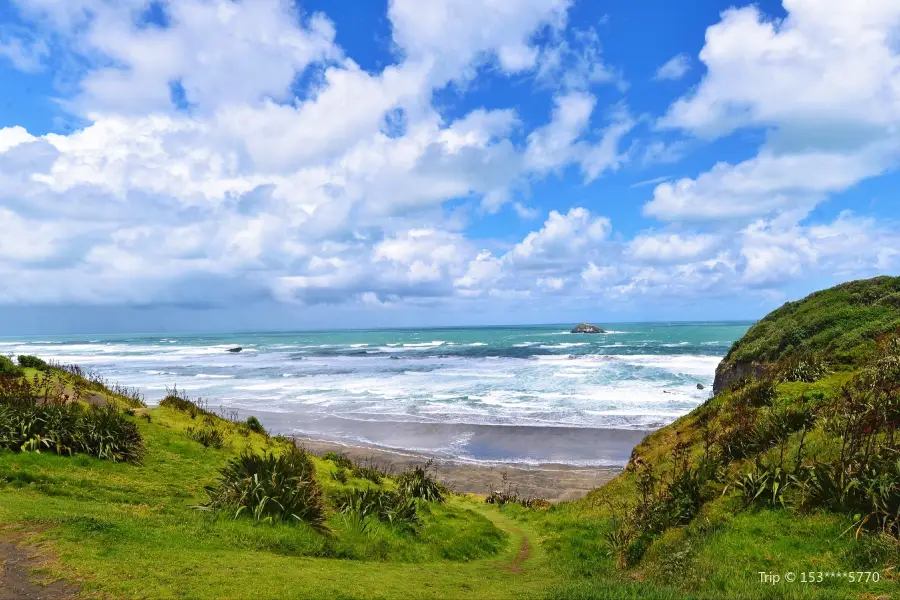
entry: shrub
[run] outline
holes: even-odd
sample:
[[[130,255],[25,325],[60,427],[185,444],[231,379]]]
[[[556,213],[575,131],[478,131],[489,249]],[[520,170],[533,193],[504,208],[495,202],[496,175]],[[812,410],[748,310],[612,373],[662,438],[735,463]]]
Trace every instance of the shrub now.
[[[251,415],[246,419],[246,424],[250,431],[264,435],[268,435],[265,429],[257,417]]]
[[[373,456],[363,458],[355,463],[351,463],[353,476],[367,480],[379,486],[384,478],[390,475],[393,469],[390,465],[384,465],[379,463]]]
[[[39,404],[34,399],[15,402],[0,402],[0,447],[13,451],[35,451],[50,450],[58,454],[72,455],[81,452],[106,460],[140,463],[145,451],[144,444],[136,426],[123,411],[113,405],[101,406],[88,406],[78,403],[60,403],[56,402]]]
[[[316,482],[312,462],[304,451],[295,447],[280,456],[267,453],[261,454],[246,452],[233,459],[222,469],[218,484],[206,488],[209,499],[208,503],[199,508],[210,510],[225,510],[231,512],[234,519],[248,515],[258,522],[306,522],[317,528],[324,527],[325,507],[320,490]]]
[[[757,460],[753,470],[739,474],[734,478],[730,485],[741,492],[744,507],[751,505],[774,507],[783,507],[785,503],[785,493],[796,481],[793,475],[778,465],[767,465]]]
[[[343,468],[338,468],[337,470],[332,472],[331,476],[333,480],[341,484],[346,484],[348,480],[347,470]]]
[[[201,444],[205,447],[211,447],[217,449],[221,449],[224,444],[224,438],[221,432],[213,426],[206,425],[199,428],[189,427],[185,430],[189,438]]]
[[[738,402],[742,401],[753,407],[770,406],[777,396],[777,390],[774,381],[767,379],[756,379],[751,382],[742,389],[738,397]]]
[[[352,469],[353,476],[367,480],[378,485],[380,485],[383,479],[383,473],[376,468],[357,466]]]
[[[0,355],[0,376],[15,377],[20,377],[23,373],[22,369],[15,365],[10,358]]]
[[[423,466],[416,466],[400,474],[397,479],[397,483],[399,491],[406,496],[412,498],[419,498],[429,502],[443,503],[445,499],[443,487],[429,475],[428,471],[432,463],[430,461]]]
[[[353,470],[354,465],[351,459],[342,453],[328,452],[323,455],[323,459],[333,463],[340,468],[349,469]]]
[[[25,368],[33,368],[42,371],[50,371],[50,366],[45,361],[36,356],[30,355],[19,355],[17,360],[20,367]]]
[[[369,517],[403,528],[414,529],[420,522],[416,500],[397,492],[371,488],[362,490],[352,489],[339,493],[334,500],[336,508],[344,515],[350,518],[351,522],[360,523]]]
[[[167,388],[167,396],[161,400],[159,404],[160,407],[169,408],[188,413],[192,419],[198,416],[212,416],[212,413],[206,408],[205,403],[201,400],[193,401],[188,398],[185,392],[179,392],[176,387],[170,390]]]
[[[830,371],[827,361],[819,353],[801,351],[782,358],[777,365],[775,370],[778,381],[791,382],[814,382],[826,376]]]

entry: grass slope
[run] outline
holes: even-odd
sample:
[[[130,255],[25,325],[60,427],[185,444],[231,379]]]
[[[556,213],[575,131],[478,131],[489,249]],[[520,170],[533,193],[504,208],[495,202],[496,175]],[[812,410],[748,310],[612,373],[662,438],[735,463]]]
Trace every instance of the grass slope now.
[[[876,337],[900,330],[900,277],[881,276],[872,279],[847,282],[831,288],[816,292],[801,300],[787,303],[768,315],[748,330],[746,334],[733,345],[720,366],[721,371],[739,363],[772,363],[790,354],[804,350],[825,353],[830,360],[840,364],[855,365],[874,348]]]
[[[213,482],[225,460],[245,449],[277,451],[284,441],[254,433],[243,435],[234,424],[219,422],[225,441],[223,449],[208,448],[189,439],[185,432],[197,422],[181,411],[159,408],[139,411],[136,419],[148,449],[142,465],[115,463],[83,456],[68,457],[49,454],[0,452],[0,521],[4,529],[24,532],[31,543],[52,552],[57,557],[45,567],[44,575],[78,581],[85,597],[164,598],[427,598],[475,596],[484,598],[533,597],[553,578],[538,550],[516,573],[508,569],[521,549],[526,529],[478,501],[457,496],[445,505],[432,505],[417,535],[375,522],[363,534],[335,513],[330,514],[325,535],[304,524],[260,524],[193,509],[207,499],[203,487]],[[350,476],[344,485],[330,477],[336,465],[314,457],[318,478],[326,494],[341,489],[375,487],[370,481]],[[138,415],[148,412],[150,423]]]

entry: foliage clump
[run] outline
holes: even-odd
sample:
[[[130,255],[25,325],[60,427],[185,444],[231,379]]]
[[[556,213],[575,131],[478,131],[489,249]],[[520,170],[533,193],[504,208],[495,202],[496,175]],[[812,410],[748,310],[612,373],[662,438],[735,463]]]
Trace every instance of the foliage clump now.
[[[421,522],[418,505],[416,499],[399,492],[375,488],[351,489],[337,493],[334,498],[334,503],[338,511],[358,530],[365,531],[367,524],[367,519],[372,518],[403,529],[415,529]]]
[[[32,452],[51,451],[61,455],[71,455],[82,453],[117,462],[140,463],[145,453],[144,442],[135,424],[128,414],[116,405],[90,406],[69,399],[46,379],[36,377],[32,380],[0,378],[0,448],[18,452]]]
[[[171,389],[166,388],[167,394],[159,403],[159,407],[169,408],[189,414],[193,420],[198,416],[213,416],[212,412],[208,410],[203,400],[191,400],[184,391],[178,391],[177,386]]]
[[[0,377],[20,377],[23,373],[22,369],[15,365],[11,359],[5,356],[0,355]]]
[[[209,499],[202,509],[228,511],[234,519],[247,516],[258,522],[304,522],[318,528],[324,527],[325,504],[315,477],[315,470],[308,453],[292,445],[290,450],[280,455],[245,452],[233,459],[222,469],[217,483],[206,488]]]
[[[19,355],[17,359],[19,366],[23,368],[31,368],[46,372],[50,370],[50,365],[43,360],[36,356],[30,355]]]
[[[225,440],[221,431],[212,424],[206,423],[200,427],[188,427],[185,432],[189,438],[199,443],[205,447],[209,447],[217,449],[221,449],[224,445]]]
[[[265,429],[256,416],[250,415],[246,420],[246,425],[248,429],[252,432],[264,435],[268,434]]]
[[[894,303],[900,292],[900,277],[883,276],[865,280],[852,281],[814,293],[802,300],[785,304],[751,327],[745,335],[733,345],[720,366],[719,371],[725,371],[740,363],[774,363],[793,355],[812,355],[827,356],[836,365],[858,366],[874,351],[878,336],[900,331],[900,313]],[[809,373],[812,377],[820,367],[816,365]]]
[[[428,502],[443,503],[445,500],[446,488],[434,479],[429,473],[432,462],[430,461],[423,466],[418,465],[401,473],[397,478],[396,482],[400,493],[408,497],[421,499]]]
[[[354,466],[353,460],[341,453],[331,452],[327,452],[323,455],[323,459],[331,462],[340,468],[353,470]]]
[[[517,504],[525,508],[546,508],[551,504],[543,498],[531,495],[523,496],[519,494],[518,487],[514,487],[508,480],[507,474],[505,471],[501,474],[502,484],[490,492],[485,499],[486,503],[501,506],[508,504]]]
[[[720,463],[709,459],[700,461],[698,466],[691,466],[688,455],[689,444],[681,442],[675,445],[673,468],[658,475],[652,467],[639,459],[628,466],[634,477],[638,494],[635,504],[613,507],[612,528],[604,535],[610,555],[614,556],[618,565],[623,568],[631,566],[640,560],[653,541],[669,528],[689,523],[698,513],[708,494],[704,486],[714,478]]]

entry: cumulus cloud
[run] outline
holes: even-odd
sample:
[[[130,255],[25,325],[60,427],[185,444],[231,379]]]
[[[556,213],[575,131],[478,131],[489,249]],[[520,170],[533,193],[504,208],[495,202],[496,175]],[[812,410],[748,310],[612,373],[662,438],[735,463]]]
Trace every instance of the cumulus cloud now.
[[[690,58],[685,54],[678,54],[670,59],[658,68],[655,75],[655,79],[661,81],[669,80],[672,81],[681,79],[690,69]]]
[[[629,242],[627,251],[629,255],[638,261],[652,263],[676,263],[690,261],[708,257],[719,246],[721,242],[717,236],[700,234],[691,236],[684,236],[677,234],[652,234],[648,233],[639,235]]]
[[[895,166],[900,158],[900,54],[893,42],[900,19],[900,4],[884,1],[851,7],[840,1],[784,0],[788,16],[784,21],[767,20],[755,6],[724,11],[720,22],[709,28],[700,59],[708,69],[696,90],[675,102],[658,124],[663,128],[678,128],[706,138],[726,135],[738,128],[762,128],[769,133],[757,156],[737,164],[721,163],[697,177],[660,185],[643,211],[648,215],[666,220],[694,220],[752,218],[783,211],[807,211],[833,193],[843,191],[862,180],[880,174]]]
[[[598,30],[568,28],[569,0],[430,1],[393,0],[388,7],[396,61],[378,69],[364,69],[338,45],[335,26],[326,15],[303,13],[289,0],[189,0],[159,2],[162,23],[148,22],[146,0],[22,0],[20,15],[47,36],[46,46],[30,34],[3,32],[0,53],[22,70],[44,68],[50,47],[76,67],[74,88],[60,104],[84,123],[73,133],[38,135],[19,126],[0,128],[0,275],[21,282],[0,291],[0,303],[227,304],[262,298],[311,304],[357,302],[374,310],[421,301],[463,302],[479,298],[514,303],[545,295],[597,298],[709,293],[724,289],[769,289],[811,272],[858,274],[889,270],[899,263],[896,226],[846,212],[830,222],[808,222],[811,209],[831,195],[897,166],[898,56],[889,33],[899,18],[892,2],[872,2],[854,13],[836,1],[826,15],[809,0],[787,0],[788,20],[770,23],[754,8],[728,10],[709,32],[700,59],[708,70],[696,89],[674,103],[657,124],[667,141],[628,145],[644,116],[633,114],[622,99],[605,105],[600,85],[628,89],[623,74],[604,60]],[[695,176],[658,182],[642,213],[657,223],[624,237],[604,213],[618,198],[601,191],[574,204],[561,193],[552,206],[521,199],[532,184],[575,168],[587,184],[631,164],[676,163],[683,152],[678,132],[703,138],[726,135],[738,128],[763,129],[767,135],[755,158],[719,164]],[[472,107],[461,113],[443,110],[435,95],[449,86],[459,92],[483,74],[527,80],[553,99],[542,124],[508,106]],[[475,238],[468,221],[503,211],[540,222],[517,233]],[[659,78],[677,79],[690,64],[682,55],[661,68]]]

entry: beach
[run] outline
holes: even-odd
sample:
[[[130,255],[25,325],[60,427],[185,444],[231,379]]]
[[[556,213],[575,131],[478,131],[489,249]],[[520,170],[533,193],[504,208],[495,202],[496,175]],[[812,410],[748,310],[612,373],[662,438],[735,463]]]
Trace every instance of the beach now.
[[[196,334],[185,333],[60,336],[0,339],[0,353],[30,354],[65,364],[76,364],[106,380],[139,389],[151,408],[175,389],[227,418],[257,417],[271,434],[298,437],[315,449],[343,449],[352,456],[372,455],[401,469],[413,462],[435,461],[435,471],[449,486],[464,492],[485,493],[507,482],[521,493],[559,501],[576,498],[603,484],[627,464],[633,448],[648,434],[688,413],[709,397],[717,363],[749,324],[737,322],[701,323],[617,323],[596,334],[571,333],[571,325]]]
[[[372,447],[352,446],[324,440],[296,437],[296,444],[318,455],[328,452],[341,453],[355,461],[373,461],[397,473],[415,465],[422,465],[432,459],[431,468],[437,479],[455,491],[462,493],[488,494],[493,490],[503,490],[509,487],[520,495],[539,497],[552,502],[570,501],[578,499],[614,478],[622,469],[614,467],[582,467],[560,464],[542,464],[523,466],[515,464],[462,462],[446,459],[435,459],[427,454],[392,451]]]

